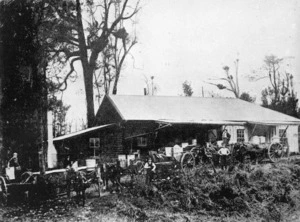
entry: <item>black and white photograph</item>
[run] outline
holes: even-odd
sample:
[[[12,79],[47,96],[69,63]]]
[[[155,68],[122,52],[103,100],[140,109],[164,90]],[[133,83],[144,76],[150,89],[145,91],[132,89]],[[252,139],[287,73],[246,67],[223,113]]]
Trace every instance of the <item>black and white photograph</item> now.
[[[131,222],[300,222],[300,0],[0,0],[0,221],[34,221],[57,222],[66,221]]]

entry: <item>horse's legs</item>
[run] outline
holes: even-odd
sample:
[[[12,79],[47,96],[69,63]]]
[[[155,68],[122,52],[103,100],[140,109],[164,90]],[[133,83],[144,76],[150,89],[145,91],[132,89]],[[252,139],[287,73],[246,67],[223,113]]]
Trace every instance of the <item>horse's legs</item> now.
[[[105,177],[103,181],[104,181],[104,186],[106,191],[108,188],[108,177]]]
[[[67,197],[70,198],[71,196],[71,182],[69,179],[67,182]]]
[[[85,193],[85,188],[84,188],[80,191],[81,193],[81,197],[83,206],[85,206],[85,202],[86,198]]]
[[[213,169],[214,173],[216,173],[216,171],[214,163],[212,159],[213,158],[209,158],[210,163]]]
[[[130,172],[130,175],[131,183],[133,183],[134,177],[134,173],[132,172]]]

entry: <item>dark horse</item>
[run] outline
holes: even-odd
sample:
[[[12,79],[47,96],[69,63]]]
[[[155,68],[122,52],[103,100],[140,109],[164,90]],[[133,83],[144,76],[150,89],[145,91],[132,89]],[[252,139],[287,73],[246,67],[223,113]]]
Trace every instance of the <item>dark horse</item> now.
[[[121,168],[119,163],[117,161],[117,164],[109,164],[105,163],[101,165],[101,177],[103,181],[104,186],[104,190],[108,188],[108,182],[111,181],[112,185],[112,187],[117,189],[118,190],[121,186],[122,188],[121,182],[120,184],[121,177],[124,173],[126,171],[122,168]]]
[[[86,178],[84,172],[78,171],[74,171],[72,168],[67,171],[67,194],[69,198],[71,195],[71,188],[73,188],[76,193],[76,202],[79,204],[81,200],[84,207],[86,198],[85,191],[90,185],[90,183]]]
[[[101,170],[101,178],[103,181],[104,189],[108,189],[109,180],[112,184],[112,190],[114,189],[118,190],[123,187],[121,183],[121,177],[128,175],[130,176],[132,182],[134,178],[134,175],[137,175],[141,173],[141,169],[143,169],[143,163],[140,159],[135,161],[131,161],[130,165],[125,169],[120,166],[120,162],[118,160],[117,163],[110,164],[106,163],[102,164],[100,168]]]
[[[263,160],[266,155],[267,149],[266,149],[263,147],[259,147],[259,145],[250,144],[242,143],[235,143],[233,147],[232,156],[234,161],[237,162],[244,164],[247,160],[253,163],[254,162],[256,163],[261,161],[262,160]]]

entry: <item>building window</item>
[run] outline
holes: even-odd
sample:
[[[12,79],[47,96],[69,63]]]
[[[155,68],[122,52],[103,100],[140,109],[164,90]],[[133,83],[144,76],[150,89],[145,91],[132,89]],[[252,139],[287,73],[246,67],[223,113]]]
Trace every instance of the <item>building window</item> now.
[[[246,130],[242,129],[237,129],[237,142],[244,142],[244,131]]]
[[[99,148],[100,146],[100,138],[90,138],[89,140],[89,144],[90,148]]]
[[[284,144],[285,146],[287,143],[286,130],[284,129],[279,129],[279,131],[280,143]]]
[[[142,147],[148,146],[147,145],[147,138],[145,137],[137,137],[137,146]]]

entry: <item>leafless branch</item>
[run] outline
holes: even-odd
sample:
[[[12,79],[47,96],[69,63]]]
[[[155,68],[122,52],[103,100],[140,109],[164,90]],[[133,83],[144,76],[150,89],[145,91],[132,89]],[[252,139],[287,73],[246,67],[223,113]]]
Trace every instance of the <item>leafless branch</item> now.
[[[76,72],[74,66],[74,64],[75,62],[80,60],[80,57],[77,57],[73,58],[70,62],[70,69],[66,76],[64,77],[63,81],[58,84],[58,88],[60,91],[64,91],[67,87],[67,81],[70,76],[73,72]]]

